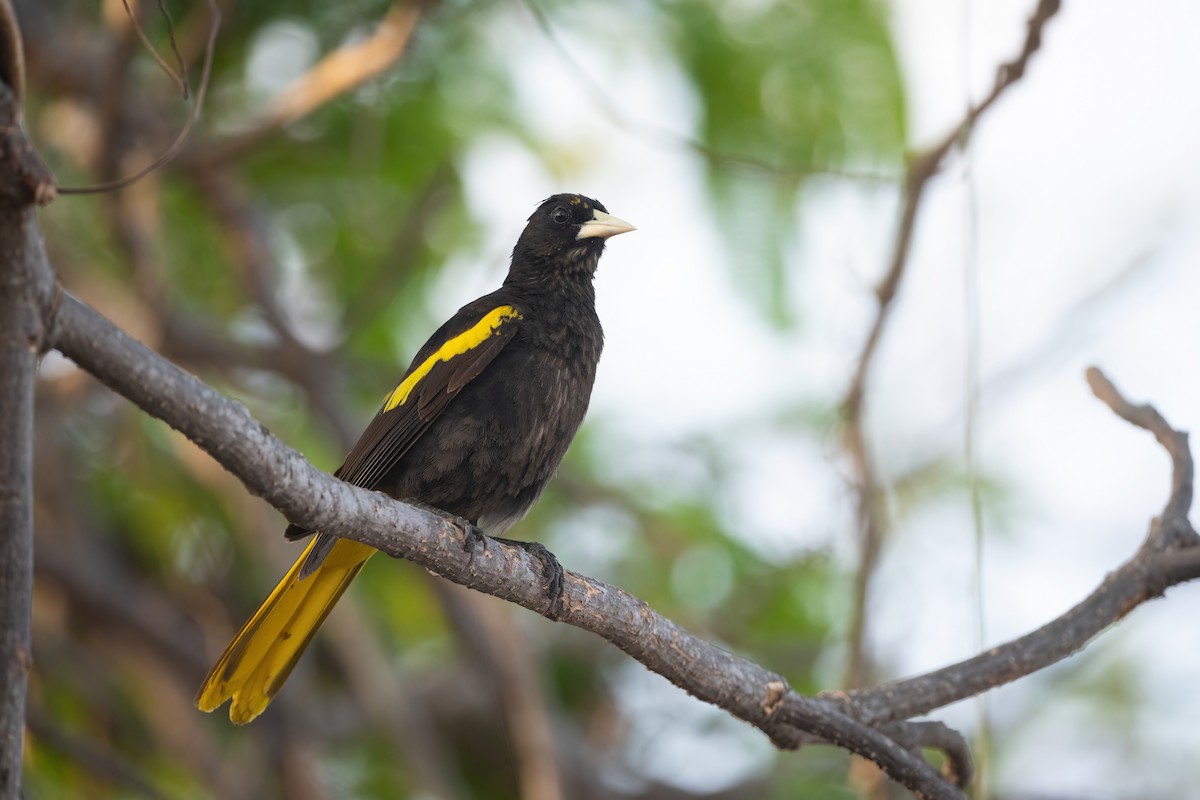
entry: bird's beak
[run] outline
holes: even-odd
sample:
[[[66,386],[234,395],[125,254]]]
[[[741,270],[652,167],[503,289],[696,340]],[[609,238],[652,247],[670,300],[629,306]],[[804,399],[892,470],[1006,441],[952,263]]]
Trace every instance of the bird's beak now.
[[[597,238],[606,239],[625,232],[636,230],[633,225],[617,217],[599,210],[595,210],[592,219],[582,225],[576,239],[581,240],[587,238]]]

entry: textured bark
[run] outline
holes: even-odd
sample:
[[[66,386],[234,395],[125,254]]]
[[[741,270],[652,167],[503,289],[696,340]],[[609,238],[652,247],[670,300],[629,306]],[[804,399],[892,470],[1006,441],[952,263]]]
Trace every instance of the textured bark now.
[[[49,200],[53,195],[51,178],[25,140],[20,125],[20,105],[7,85],[0,81],[0,798],[20,797],[26,687],[31,666],[30,621],[32,585],[32,514],[33,398],[38,356],[45,336],[43,323],[50,302],[49,273],[41,269],[46,260],[34,218],[33,202]],[[11,53],[11,40],[0,37],[3,51]]]
[[[0,208],[0,295],[0,616],[0,798],[19,797],[26,688],[31,659],[29,648],[32,577],[32,457],[33,395],[36,365],[36,339],[28,329],[27,298],[20,268],[13,256],[11,234],[22,229],[19,217],[9,208]]]
[[[920,726],[894,727],[898,722],[1022,677],[1068,655],[1144,601],[1160,596],[1168,586],[1200,576],[1196,534],[1187,519],[1191,498],[1192,464],[1185,435],[1172,430],[1150,407],[1129,405],[1096,370],[1089,375],[1098,396],[1126,420],[1152,431],[1171,455],[1175,468],[1170,499],[1139,552],[1077,608],[1028,635],[944,670],[875,688],[811,699],[791,691],[782,676],[692,635],[620,589],[568,571],[559,620],[596,633],[685,690],[760,728],[780,747],[794,747],[817,738],[875,760],[892,777],[925,797],[962,797],[919,755]],[[467,551],[464,528],[441,516],[341,482],[315,468],[249,416],[247,411],[120,331],[90,307],[65,294],[58,316],[56,346],[103,382],[198,443],[247,486],[298,524],[365,542],[393,556],[405,558],[466,587],[488,593],[548,616],[553,615],[539,562],[523,550],[494,544]]]
[[[544,615],[552,613],[539,560],[522,549],[493,544],[468,550],[464,529],[437,514],[346,484],[319,470],[272,435],[242,407],[128,336],[89,306],[64,293],[56,328],[55,347],[111,388],[193,440],[253,491],[297,524],[365,542],[392,556],[408,559],[458,584],[505,599]],[[941,778],[923,757],[882,732],[850,718],[834,700],[800,696],[789,689],[784,677],[694,636],[625,591],[567,571],[562,606],[556,619],[597,633],[688,692],[760,728],[780,747],[796,747],[807,732],[878,762],[890,776],[925,797],[962,798],[961,792]]]

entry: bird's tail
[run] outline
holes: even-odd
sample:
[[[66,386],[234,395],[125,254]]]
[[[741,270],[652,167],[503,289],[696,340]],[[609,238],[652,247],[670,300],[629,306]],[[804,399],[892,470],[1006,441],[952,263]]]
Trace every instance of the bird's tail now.
[[[245,624],[206,677],[196,697],[196,705],[201,711],[212,712],[231,697],[230,720],[237,724],[246,724],[262,713],[287,678],[308,643],[342,594],[367,560],[378,551],[366,545],[347,539],[338,539],[320,565],[307,577],[301,578],[301,568],[320,537],[316,537],[256,612]]]

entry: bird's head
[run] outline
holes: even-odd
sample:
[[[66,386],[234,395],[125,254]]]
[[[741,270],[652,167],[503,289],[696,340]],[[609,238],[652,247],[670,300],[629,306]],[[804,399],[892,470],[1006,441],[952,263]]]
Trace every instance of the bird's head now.
[[[610,214],[599,201],[578,194],[559,194],[546,199],[531,216],[513,252],[513,268],[533,266],[540,270],[553,270],[564,274],[585,272],[589,276],[595,271],[599,256],[607,239],[618,234],[634,230],[634,226]]]

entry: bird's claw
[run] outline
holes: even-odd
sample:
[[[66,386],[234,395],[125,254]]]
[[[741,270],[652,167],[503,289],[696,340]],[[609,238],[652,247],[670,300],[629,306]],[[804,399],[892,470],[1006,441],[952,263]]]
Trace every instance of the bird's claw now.
[[[464,551],[473,556],[477,549],[482,548],[486,553],[488,545],[488,537],[474,524],[464,520],[462,525],[465,535],[463,546]]]
[[[472,558],[480,548],[486,554],[490,540],[519,548],[538,560],[546,577],[547,594],[550,604],[544,615],[551,619],[559,619],[563,610],[562,598],[565,585],[565,572],[556,556],[543,545],[537,542],[516,540],[487,536],[479,527],[467,520],[459,519],[455,521],[464,531],[463,549]]]
[[[546,579],[547,594],[550,604],[544,615],[553,620],[559,619],[564,609],[562,599],[565,586],[565,572],[557,558],[550,550],[540,543],[536,542],[496,538],[495,541],[520,548],[540,562]]]

